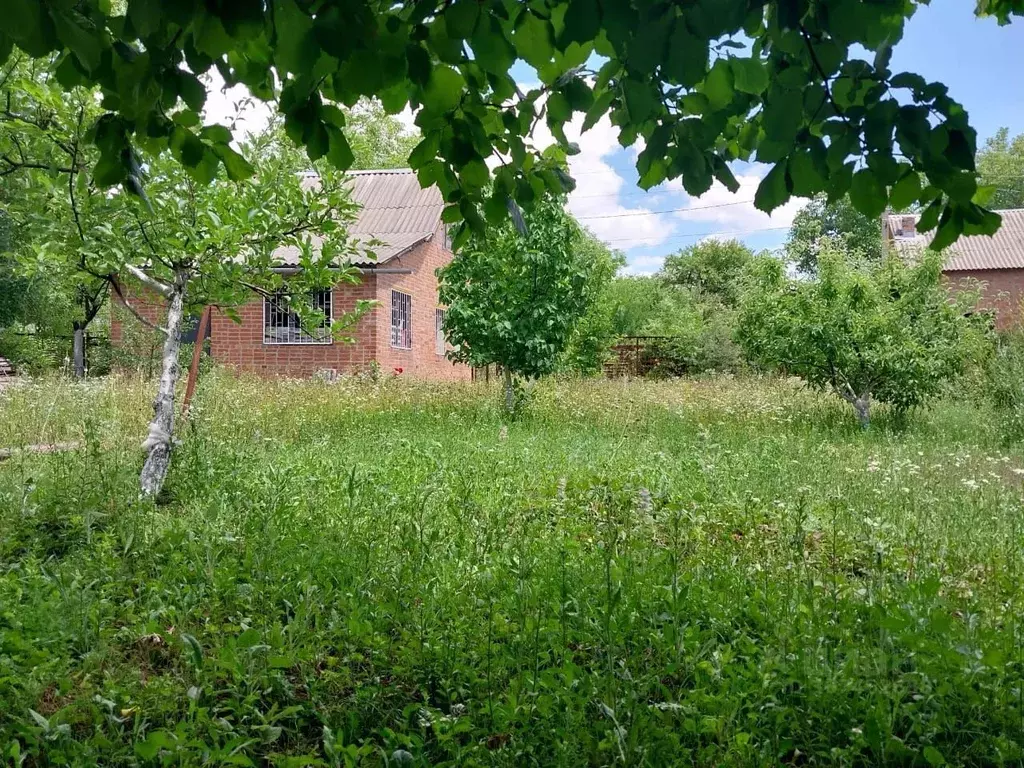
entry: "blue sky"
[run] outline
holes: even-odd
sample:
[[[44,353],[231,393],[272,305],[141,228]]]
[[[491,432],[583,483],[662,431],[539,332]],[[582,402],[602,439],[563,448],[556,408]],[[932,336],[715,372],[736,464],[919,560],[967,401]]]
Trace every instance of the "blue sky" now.
[[[579,187],[570,198],[570,210],[607,243],[627,253],[628,271],[642,273],[657,271],[666,255],[712,234],[733,235],[757,249],[778,247],[784,241],[789,223],[802,203],[794,200],[769,217],[753,208],[751,201],[763,169],[749,166],[734,169],[742,186],[736,196],[717,185],[699,198],[689,198],[676,182],[645,193],[636,187],[635,148],[622,149],[616,141],[617,131],[605,121],[578,138],[583,152],[570,162]],[[951,96],[965,105],[981,144],[1001,126],[1008,126],[1012,134],[1024,132],[1024,23],[1019,21],[1001,28],[993,19],[979,20],[973,15],[974,3],[967,0],[933,0],[930,6],[921,6],[907,24],[904,38],[895,48],[891,64],[894,72],[907,70],[948,85]],[[513,74],[522,83],[536,82],[536,74],[525,64],[517,64]],[[650,211],[663,211],[682,208],[689,210],[647,215]]]

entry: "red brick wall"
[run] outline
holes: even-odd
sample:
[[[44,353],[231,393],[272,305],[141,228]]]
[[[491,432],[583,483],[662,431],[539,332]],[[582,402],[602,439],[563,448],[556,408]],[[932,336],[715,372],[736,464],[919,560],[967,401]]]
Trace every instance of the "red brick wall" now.
[[[216,308],[211,315],[211,353],[215,361],[239,370],[267,376],[310,377],[319,370],[334,369],[340,372],[359,372],[376,360],[386,375],[401,367],[403,376],[435,380],[470,380],[471,369],[436,354],[434,310],[438,307],[438,284],[435,271],[449,261],[452,255],[442,248],[442,235],[440,230],[432,240],[383,265],[381,269],[410,269],[410,274],[364,274],[360,285],[338,284],[332,292],[332,308],[335,319],[353,309],[358,299],[376,299],[380,302],[347,334],[356,339],[354,343],[334,341],[324,345],[267,345],[263,343],[263,306],[261,298],[235,308],[242,322],[236,323]],[[390,345],[391,288],[412,295],[412,350],[396,349]],[[166,309],[162,300],[138,286],[125,286],[124,291],[135,308],[148,319],[160,325],[165,321]],[[123,322],[139,324],[120,306],[112,313],[111,340],[116,347],[124,340]]]
[[[378,274],[377,279],[377,292],[379,320],[376,357],[385,373],[401,368],[403,375],[432,380],[470,380],[472,373],[470,367],[460,363],[454,363],[436,352],[435,309],[439,308],[437,270],[450,261],[451,253],[443,249],[443,232],[440,227],[433,238],[408,252],[387,262],[386,268],[411,269],[412,274]],[[392,289],[409,294],[412,298],[412,349],[404,349],[392,347],[390,330]]]
[[[272,376],[309,377],[321,370],[333,369],[340,373],[360,371],[368,367],[372,361],[376,340],[376,329],[371,312],[346,333],[355,339],[354,343],[334,340],[327,344],[263,344],[263,301],[261,297],[235,309],[242,322],[236,323],[224,313],[215,309],[211,317],[211,353],[214,360],[237,370]],[[365,274],[359,286],[346,283],[337,284],[332,291],[332,312],[335,319],[353,310],[358,299],[373,299],[375,295],[375,277]]]
[[[978,304],[978,309],[995,311],[997,328],[1002,331],[1021,323],[1021,303],[1024,298],[1024,269],[997,269],[988,270],[947,272],[943,275],[952,291],[956,292],[965,289],[980,289],[981,294]]]

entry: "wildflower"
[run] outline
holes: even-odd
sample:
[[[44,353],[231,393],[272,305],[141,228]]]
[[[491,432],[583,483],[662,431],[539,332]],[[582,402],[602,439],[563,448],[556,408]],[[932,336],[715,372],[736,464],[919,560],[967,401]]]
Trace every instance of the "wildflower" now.
[[[650,515],[653,509],[653,505],[650,491],[646,488],[640,488],[638,495],[638,511],[645,515]]]
[[[961,481],[964,486],[972,490],[978,490],[979,486],[978,482],[972,479],[965,479]]]
[[[502,425],[499,431],[498,437],[500,441],[506,441],[508,437],[508,428],[506,425]]]

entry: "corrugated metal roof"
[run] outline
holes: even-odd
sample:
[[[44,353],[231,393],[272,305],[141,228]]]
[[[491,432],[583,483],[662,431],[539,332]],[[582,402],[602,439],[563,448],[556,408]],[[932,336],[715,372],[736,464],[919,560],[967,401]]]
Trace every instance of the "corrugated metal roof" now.
[[[444,203],[438,187],[422,188],[414,172],[409,169],[350,171],[352,199],[362,206],[356,221],[348,227],[349,233],[364,244],[360,246],[368,258],[356,260],[359,265],[382,264],[432,237],[440,222]],[[298,248],[289,247],[280,249],[274,254],[283,265],[296,265],[299,255]],[[317,186],[318,178],[314,175],[308,175],[303,183],[309,186]],[[367,243],[376,239],[384,244],[375,247]]]
[[[1024,209],[996,211],[1002,216],[1001,226],[994,235],[962,236],[946,250],[947,258],[943,271],[977,271],[1001,269],[1024,269]],[[895,237],[892,242],[897,249],[903,252],[925,247],[932,241],[932,233],[915,235],[911,237]]]

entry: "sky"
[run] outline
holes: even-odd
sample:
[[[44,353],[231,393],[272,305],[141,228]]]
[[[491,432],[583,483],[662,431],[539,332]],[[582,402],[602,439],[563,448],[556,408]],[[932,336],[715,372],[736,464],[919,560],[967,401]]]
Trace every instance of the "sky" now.
[[[767,168],[756,164],[737,164],[732,168],[741,187],[734,195],[717,183],[699,199],[686,194],[677,179],[646,192],[638,188],[635,167],[638,145],[624,149],[617,141],[617,131],[605,118],[586,133],[580,134],[581,114],[565,132],[580,145],[581,153],[570,158],[570,169],[579,186],[569,197],[569,210],[600,239],[627,256],[627,273],[649,274],[657,271],[667,255],[708,237],[736,237],[756,250],[777,248],[784,242],[788,228],[804,201],[792,200],[769,216],[753,207],[753,195]],[[895,48],[890,66],[894,72],[909,71],[948,85],[950,96],[964,105],[978,134],[979,146],[1001,126],[1009,127],[1012,136],[1024,132],[1024,22],[1001,27],[993,20],[974,17],[974,3],[963,0],[933,0],[929,6],[921,6],[907,23],[904,38]],[[233,104],[241,96],[235,88],[225,94],[214,88],[207,106],[207,120],[224,122],[234,113]],[[257,127],[266,120],[266,106],[247,110],[241,129]],[[518,62],[511,73],[524,87],[538,80],[531,67]],[[541,123],[533,140],[539,148],[551,143],[552,138]],[[411,113],[400,116],[411,127]]]

